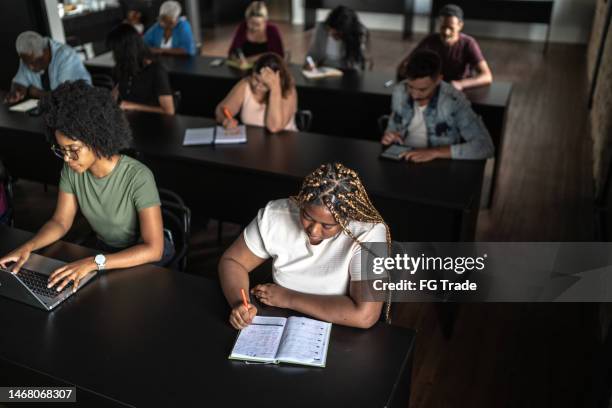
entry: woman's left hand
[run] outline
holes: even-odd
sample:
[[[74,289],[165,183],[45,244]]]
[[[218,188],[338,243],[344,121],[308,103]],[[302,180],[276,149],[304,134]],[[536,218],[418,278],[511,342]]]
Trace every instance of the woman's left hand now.
[[[90,273],[97,270],[97,267],[92,257],[73,262],[72,262],[54,271],[49,277],[48,284],[48,289],[59,283],[57,287],[58,292],[64,289],[64,288],[69,282],[73,281],[73,292],[75,292],[78,288],[80,281]]]
[[[260,284],[252,288],[250,292],[263,304],[283,308],[289,308],[291,299],[291,290],[272,283],[267,284]]]
[[[262,81],[267,87],[271,89],[274,87],[280,87],[280,71],[275,71],[268,67],[264,67],[260,72],[261,77]]]

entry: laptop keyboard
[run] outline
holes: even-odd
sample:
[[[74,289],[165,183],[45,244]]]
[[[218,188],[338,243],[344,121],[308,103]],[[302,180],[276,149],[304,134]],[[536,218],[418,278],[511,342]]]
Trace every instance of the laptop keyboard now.
[[[48,280],[48,276],[40,273],[23,268],[21,268],[18,273],[18,277],[36,294],[52,298],[56,297],[72,286],[72,281],[60,292],[56,291],[57,285],[51,288],[47,288]]]

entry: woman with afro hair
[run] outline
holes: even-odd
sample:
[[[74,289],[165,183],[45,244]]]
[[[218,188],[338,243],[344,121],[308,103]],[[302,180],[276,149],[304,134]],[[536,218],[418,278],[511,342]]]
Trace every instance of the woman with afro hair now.
[[[16,274],[33,251],[49,245],[62,238],[70,229],[79,208],[97,235],[98,255],[72,262],[56,270],[50,275],[48,285],[60,291],[71,283],[73,292],[78,289],[80,281],[90,273],[107,269],[127,268],[147,263],[164,262],[171,258],[174,249],[170,241],[165,239],[158,192],[152,172],[143,164],[120,153],[131,145],[131,132],[125,117],[106,89],[94,88],[81,80],[73,82],[65,82],[40,101],[40,107],[49,136],[54,142],[51,148],[54,154],[64,161],[59,184],[58,200],[54,214],[43,226],[34,237],[1,259],[0,266],[15,261],[12,271]]]

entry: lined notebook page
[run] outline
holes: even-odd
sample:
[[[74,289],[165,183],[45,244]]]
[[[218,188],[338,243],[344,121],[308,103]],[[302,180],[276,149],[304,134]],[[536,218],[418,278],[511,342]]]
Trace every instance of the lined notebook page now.
[[[276,361],[276,356],[287,320],[286,318],[278,317],[270,317],[256,316],[251,324],[241,331],[237,339],[231,354],[230,358],[246,359],[264,361]]]
[[[321,366],[325,366],[328,346],[331,328],[331,323],[324,322],[303,317],[290,317],[287,322],[285,330],[277,356],[279,361]]]

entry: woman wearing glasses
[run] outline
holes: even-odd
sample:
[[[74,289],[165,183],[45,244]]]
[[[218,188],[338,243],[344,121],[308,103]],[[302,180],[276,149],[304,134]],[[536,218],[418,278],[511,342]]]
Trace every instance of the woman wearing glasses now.
[[[265,127],[271,132],[278,132],[284,130],[297,130],[294,118],[297,108],[297,94],[293,78],[284,60],[278,55],[274,53],[265,53],[255,63],[250,74],[238,82],[216,108],[215,113],[217,121],[227,128],[234,128],[238,123],[233,117],[239,113],[242,124]]]
[[[120,153],[131,144],[130,128],[122,112],[113,100],[109,91],[90,86],[82,80],[63,84],[40,101],[40,107],[49,134],[56,141],[51,150],[65,162],[60,179],[57,206],[52,218],[43,226],[33,238],[1,259],[0,264],[5,268],[13,261],[12,272],[17,273],[33,251],[49,245],[63,237],[69,231],[79,208],[97,235],[98,255],[70,263],[52,273],[49,279],[49,287],[57,286],[58,292],[73,281],[73,290],[77,289],[81,279],[95,270],[125,268],[152,262],[164,262],[171,258],[173,251],[172,243],[164,239],[160,202],[154,178],[150,170],[141,163]]]

